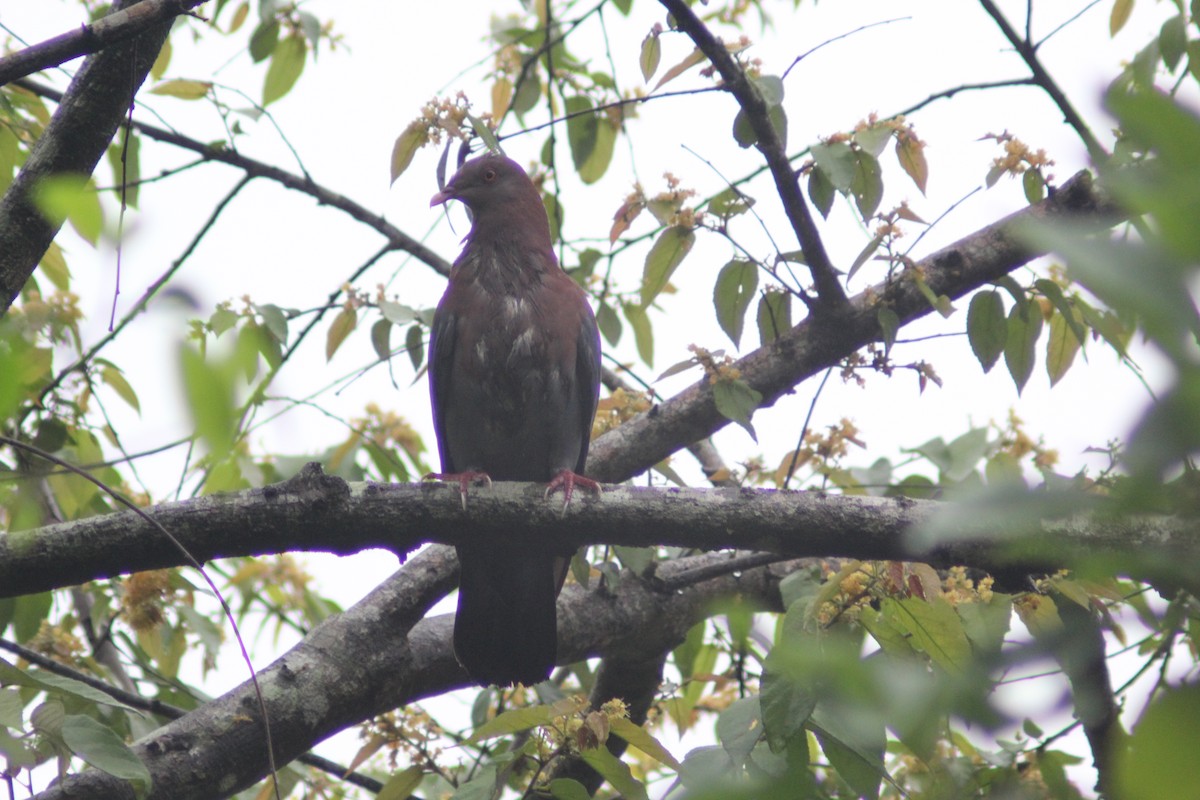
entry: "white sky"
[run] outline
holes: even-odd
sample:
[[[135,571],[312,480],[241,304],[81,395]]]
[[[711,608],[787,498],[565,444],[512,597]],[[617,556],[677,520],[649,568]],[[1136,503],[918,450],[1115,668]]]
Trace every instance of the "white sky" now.
[[[322,51],[293,92],[269,109],[316,181],[386,215],[400,228],[452,259],[468,224],[460,208],[445,216],[428,208],[438,151],[424,150],[393,188],[388,185],[391,142],[430,96],[464,90],[481,111],[489,108],[485,36],[493,8],[506,13],[517,4],[313,2],[304,6],[322,20],[332,17],[349,50]],[[775,30],[746,29],[766,74],[780,74],[798,54],[870,22],[893,21],[822,48],[794,69],[786,82],[790,150],[851,127],[872,110],[885,117],[937,91],[970,82],[1022,77],[1026,71],[983,11],[974,2],[867,0],[855,3],[766,2]],[[963,335],[894,348],[896,361],[930,360],[946,384],[918,393],[914,375],[868,376],[865,390],[831,379],[815,410],[816,428],[851,417],[870,448],[850,462],[863,467],[878,457],[903,458],[899,450],[1005,418],[1011,408],[1061,454],[1061,472],[1101,468],[1106,461],[1082,452],[1128,430],[1146,403],[1146,392],[1105,347],[1088,346],[1089,365],[1079,364],[1050,392],[1040,350],[1038,366],[1020,398],[1002,363],[984,377]],[[215,302],[248,294],[256,302],[307,308],[320,301],[383,244],[377,235],[334,210],[317,208],[310,198],[258,180],[243,192],[183,269],[178,282],[199,297],[206,317]],[[884,210],[903,201],[931,221],[979,186],[998,147],[980,136],[1007,130],[1055,158],[1059,182],[1087,164],[1083,148],[1042,92],[1022,87],[961,95],[934,104],[910,119],[928,144],[929,197],[922,197],[886,150]],[[629,190],[631,163],[649,193],[663,189],[662,172],[672,171],[705,197],[723,184],[684,144],[735,178],[757,165],[756,151],[740,151],[728,137],[736,106],[728,96],[708,95],[648,103],[631,124],[633,151],[619,143],[608,176],[591,188],[564,182],[568,236],[606,237],[613,213]],[[127,229],[118,311],[121,315],[181,251],[240,173],[218,165],[199,168],[142,190],[141,206]],[[140,419],[110,395],[105,401],[131,452],[174,440],[190,428],[172,368],[186,313],[160,305],[103,354],[126,369],[143,402]],[[1107,30],[1110,3],[1104,1],[1046,44],[1040,55],[1103,142],[1111,142],[1110,125],[1097,105],[1101,89],[1166,18],[1172,4],[1140,4],[1126,30],[1110,43]],[[688,356],[688,344],[733,351],[712,317],[711,288],[716,272],[732,256],[729,244],[704,235],[672,280],[680,293],[660,299],[654,369],[636,366],[648,378]],[[379,368],[336,397],[326,393],[319,402],[334,415],[349,419],[371,400],[407,416],[434,449],[425,382],[409,387],[411,373],[403,356],[396,359],[397,392]],[[795,445],[816,381],[754,416],[760,445],[732,424],[715,438],[731,465],[760,451],[772,467]],[[259,95],[263,70],[237,49],[245,39],[207,35],[194,48],[179,34],[168,77],[211,79]],[[365,313],[359,330],[326,367],[323,324],[300,361],[285,372],[272,394],[302,397],[374,360],[366,330],[375,318]],[[1025,205],[1019,182],[1004,179],[993,189],[972,195],[926,236],[912,254],[918,258]],[[93,341],[106,328],[114,283],[114,252],[67,240],[68,257]],[[299,409],[262,431],[253,444],[259,452],[317,453],[345,438],[345,427],[314,410]],[[394,558],[370,553],[346,559],[311,557],[308,562],[326,578],[322,590],[348,606],[394,569]],[[384,258],[357,286],[368,291],[383,282],[407,305],[429,307],[438,301],[444,282],[428,268],[397,253]],[[628,20],[608,8],[604,14],[622,88],[642,87],[636,47],[663,14],[658,4],[642,1]],[[66,31],[80,22],[77,4],[0,0],[0,23],[32,43]],[[194,139],[220,139],[224,131],[211,106],[141,93],[138,117],[154,123],[154,110]],[[824,232],[834,263],[847,267],[866,241],[846,201],[838,201]],[[244,120],[240,151],[294,171],[296,165],[268,123]],[[768,184],[761,179],[749,189],[784,250],[796,247]],[[181,461],[177,452],[141,468],[141,475],[158,493],[176,485]],[[951,319],[929,318],[901,332],[901,338],[965,330],[965,301]],[[171,148],[143,146],[143,178],[192,158]],[[1042,35],[1086,5],[1039,3],[1034,35]],[[607,68],[594,18],[573,46],[575,55]],[[543,132],[505,142],[506,152],[523,164],[538,158]],[[661,73],[692,50],[682,35],[664,37]],[[770,252],[748,216],[734,230],[761,256]],[[636,288],[642,260],[635,256],[622,261],[622,286]],[[1166,378],[1153,354],[1136,351],[1154,385]],[[868,265],[849,287],[854,293],[881,278],[880,268]],[[698,377],[689,372],[657,387],[668,398]],[[673,90],[710,85],[693,70],[666,87]],[[617,352],[625,361],[636,361],[628,324]],[[701,477],[684,453],[673,464],[698,485]],[[1005,2],[1009,19],[1021,26],[1025,3]],[[743,353],[758,345],[751,319],[743,339]],[[564,132],[559,134],[558,159],[568,159]],[[242,681],[242,669],[230,666],[229,685]],[[484,65],[456,79],[461,69],[482,59]],[[648,231],[648,214],[632,230]]]

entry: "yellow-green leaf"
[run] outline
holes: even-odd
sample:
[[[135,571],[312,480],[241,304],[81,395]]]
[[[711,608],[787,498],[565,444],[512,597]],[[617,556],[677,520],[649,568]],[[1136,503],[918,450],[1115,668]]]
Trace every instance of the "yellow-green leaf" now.
[[[659,66],[661,56],[661,43],[659,37],[652,31],[643,41],[639,58],[639,65],[644,79],[647,84]]]
[[[984,372],[989,372],[1004,351],[1008,328],[1002,299],[998,290],[978,292],[970,301],[967,318],[967,332],[970,345]]]
[[[595,770],[621,795],[632,800],[648,800],[648,796],[645,786],[633,776],[627,764],[617,758],[605,747],[597,747],[580,752],[580,758]]]
[[[1050,321],[1049,329],[1050,333],[1047,345],[1046,366],[1051,386],[1055,385],[1065,374],[1069,370],[1080,347],[1079,341],[1067,320],[1060,312],[1055,311]]]
[[[610,720],[611,732],[624,740],[637,749],[676,770],[680,769],[681,765],[667,749],[652,735],[644,728],[623,717]]]
[[[421,766],[411,766],[392,776],[384,785],[376,796],[376,800],[406,800],[420,784],[424,776]]]
[[[114,366],[105,366],[101,371],[101,380],[109,386],[129,405],[140,414],[140,404],[136,393],[118,368]]]
[[[357,312],[353,306],[347,305],[339,313],[331,325],[327,334],[326,351],[327,363],[347,337],[355,328],[357,324]]]
[[[307,52],[305,41],[302,35],[294,34],[279,41],[274,48],[264,82],[263,95],[263,105],[266,106],[287,94],[295,84],[304,69]]]
[[[169,96],[187,100],[195,100],[205,98],[212,87],[212,82],[187,79],[172,79],[159,84],[150,90],[150,94]]]
[[[1124,27],[1130,16],[1134,6],[1134,0],[1115,0],[1110,15],[1110,36],[1114,36]]]
[[[652,91],[656,91],[664,85],[693,67],[704,62],[708,59],[701,50],[697,48],[690,54],[681,61],[669,69],[657,83]]]
[[[70,272],[61,247],[57,242],[51,242],[39,264],[39,268],[46,277],[61,291],[68,291],[70,283]]]
[[[64,220],[69,222],[79,235],[94,246],[97,242],[103,225],[103,216],[97,192],[89,179],[81,175],[72,173],[62,173],[44,178],[35,186],[34,199],[39,209],[53,225],[61,225]]]
[[[554,705],[537,705],[513,709],[502,713],[478,728],[474,732],[467,740],[465,744],[473,744],[488,739],[533,728],[550,723],[559,712]]]
[[[654,353],[653,330],[647,314],[646,307],[635,304],[623,304],[623,311],[633,330],[639,356],[647,366],[652,366]]]
[[[1043,319],[1038,305],[1030,303],[1023,307],[1016,304],[1010,311],[1007,322],[1007,333],[1004,351],[1006,364],[1020,394],[1032,372],[1036,356],[1036,343],[1043,326]]]
[[[497,121],[501,120],[512,102],[514,87],[511,81],[505,77],[500,77],[492,86],[491,92],[492,108],[492,118]]]
[[[730,338],[735,346],[739,346],[746,313],[756,291],[758,282],[757,265],[753,262],[743,259],[734,259],[725,265],[719,273],[714,289],[714,304],[718,322],[722,329]]]
[[[928,175],[928,165],[924,153],[924,143],[914,136],[904,136],[897,139],[895,148],[898,159],[901,166],[914,182],[923,195],[925,194]]]
[[[393,149],[391,157],[391,183],[393,184],[411,163],[416,151],[428,141],[428,128],[419,120],[413,120],[396,140]]]
[[[665,287],[673,273],[689,252],[695,241],[695,234],[692,229],[682,226],[673,226],[663,231],[655,242],[646,258],[640,295],[642,305],[647,307]]]
[[[232,34],[240,28],[247,18],[250,10],[248,2],[242,2],[236,10],[232,18],[228,28],[228,33]]]
[[[165,41],[150,71],[150,76],[155,80],[160,80],[165,73],[169,65],[173,52],[170,39],[168,37]]]
[[[722,415],[738,424],[748,432],[756,442],[757,438],[751,422],[752,414],[762,402],[762,394],[740,379],[721,379],[712,384],[714,403],[717,409]]]

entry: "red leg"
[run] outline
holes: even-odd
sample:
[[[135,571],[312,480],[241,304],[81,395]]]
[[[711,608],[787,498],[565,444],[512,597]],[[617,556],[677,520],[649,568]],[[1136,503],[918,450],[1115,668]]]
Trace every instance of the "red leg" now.
[[[570,470],[561,470],[548,484],[544,497],[548,499],[552,493],[561,488],[564,495],[563,513],[565,512],[571,500],[574,488],[578,486],[588,490],[599,496],[602,492],[600,483],[594,480],[575,473]]]
[[[492,483],[490,476],[484,471],[467,471],[459,473],[430,473],[424,476],[422,480],[436,480],[448,482],[457,482],[459,486],[462,508],[466,512],[469,486],[473,483],[490,487]]]

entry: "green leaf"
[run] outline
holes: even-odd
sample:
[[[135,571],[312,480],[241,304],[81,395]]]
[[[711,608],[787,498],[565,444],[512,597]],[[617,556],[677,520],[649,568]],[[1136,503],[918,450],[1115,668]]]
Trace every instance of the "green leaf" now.
[[[418,120],[414,120],[405,129],[395,141],[392,152],[390,166],[391,183],[393,184],[408,167],[411,163],[417,150],[428,141],[428,130],[425,124]]]
[[[859,168],[855,153],[848,142],[840,141],[812,145],[811,150],[815,163],[836,190],[845,193],[851,191],[851,185]]]
[[[559,712],[551,705],[537,705],[518,708],[503,712],[485,724],[477,728],[467,740],[465,744],[472,744],[489,739],[549,724]]]
[[[122,373],[117,367],[109,365],[104,367],[100,373],[101,380],[110,387],[129,405],[140,414],[140,406],[137,395]]]
[[[627,718],[620,717],[610,720],[611,732],[627,742],[628,744],[664,764],[676,770],[680,769],[680,764],[662,744],[659,740],[652,735],[643,727],[635,724]]]
[[[824,171],[818,166],[814,166],[809,175],[808,188],[809,196],[814,205],[821,214],[823,218],[827,218],[831,209],[835,193],[835,188]]]
[[[876,211],[882,199],[883,191],[882,172],[881,167],[877,159],[869,153],[859,150],[855,155],[855,168],[850,189],[861,215],[864,220],[870,219]]]
[[[126,138],[123,131],[119,130],[114,141],[106,151],[113,175],[113,195],[118,201],[122,201],[122,184],[124,181],[124,201],[129,207],[137,208],[140,185],[140,137],[131,134]]]
[[[1058,284],[1048,279],[1039,279],[1033,284],[1054,306],[1064,318],[1080,345],[1084,344],[1086,340],[1086,332],[1071,302],[1066,297]]]
[[[15,608],[13,614],[12,622],[16,638],[19,643],[27,642],[37,634],[43,621],[47,619],[53,604],[53,596],[49,591],[35,594],[18,596],[15,600]]]
[[[817,698],[812,690],[791,677],[768,670],[763,674],[760,698],[761,714],[765,737],[772,752],[784,752],[788,742],[803,728],[816,706]]]
[[[1079,342],[1066,319],[1061,313],[1055,311],[1050,320],[1046,359],[1046,368],[1050,381],[1050,385],[1054,386],[1069,370],[1080,347]]]
[[[763,725],[759,696],[750,696],[736,700],[722,711],[717,721],[716,731],[718,740],[728,755],[735,768],[742,768],[751,751],[763,736]]]
[[[373,348],[380,361],[386,361],[390,359],[391,352],[390,341],[391,331],[393,326],[391,322],[386,319],[380,319],[373,324],[371,330],[371,340]]]
[[[52,241],[44,254],[39,264],[39,269],[59,291],[68,291],[70,287],[70,272],[61,247],[57,242]]]
[[[1004,351],[1007,336],[1008,326],[1000,293],[996,290],[977,292],[970,301],[967,318],[967,330],[970,346],[985,373],[989,372]]]
[[[713,196],[708,205],[708,210],[714,214],[726,219],[746,213],[756,203],[755,199],[745,194],[735,187],[730,186]]]
[[[898,316],[895,311],[890,308],[884,307],[880,307],[877,313],[877,319],[880,326],[883,341],[885,348],[885,355],[889,354],[891,348],[894,344],[896,335],[900,326],[900,321]]]
[[[407,329],[405,346],[414,370],[419,370],[424,360],[424,329],[418,324],[414,324]]]
[[[882,758],[886,740],[882,723],[864,716],[851,720],[842,714],[832,713],[819,704],[808,722],[825,754],[842,779],[860,796],[869,800],[877,800],[881,782],[886,773]]]
[[[258,63],[269,57],[274,50],[279,39],[280,29],[279,23],[274,17],[260,22],[251,36],[249,46],[249,52],[254,63]]]
[[[645,307],[636,304],[628,303],[623,305],[623,311],[633,330],[639,356],[647,366],[652,366],[654,353],[653,330]]]
[[[577,171],[586,163],[596,146],[598,125],[596,115],[592,113],[584,113],[595,107],[592,101],[587,95],[576,95],[565,99],[565,109],[568,116],[567,125],[568,143],[574,165]]]
[[[750,118],[743,109],[739,109],[733,122],[732,133],[734,139],[739,146],[744,149],[752,146],[757,142],[758,137],[752,125]]]
[[[357,312],[353,306],[348,305],[343,307],[332,323],[327,334],[326,351],[327,362],[331,359],[338,349],[348,336],[357,327]]]
[[[307,49],[303,35],[293,34],[279,41],[274,49],[264,82],[262,105],[266,106],[286,95],[294,86],[304,69],[307,53]]]
[[[556,778],[550,782],[549,787],[551,796],[558,800],[591,800],[591,795],[581,783],[572,779],[562,778]]]
[[[97,191],[88,178],[75,173],[61,173],[43,178],[35,185],[33,196],[35,204],[50,223],[57,226],[68,220],[80,236],[95,247],[103,226],[103,215]]]
[[[695,233],[691,228],[680,226],[672,226],[661,233],[646,257],[640,294],[641,306],[648,306],[666,286],[671,276],[690,251],[695,241]]]
[[[406,800],[420,784],[424,776],[422,767],[415,765],[407,768],[395,774],[387,781],[376,795],[374,800]]]
[[[777,292],[767,291],[762,294],[757,311],[757,323],[759,331],[761,344],[765,345],[792,328],[791,315],[791,295],[786,292]]]
[[[180,349],[180,361],[182,368],[187,402],[195,421],[197,434],[205,440],[217,460],[224,459],[232,444],[236,422],[232,380],[228,370],[219,369],[208,361],[196,349],[185,345]]]
[[[262,323],[274,339],[282,344],[286,343],[288,336],[288,320],[284,310],[274,304],[261,304],[254,307],[262,319]]]
[[[1022,182],[1024,193],[1028,203],[1031,205],[1041,202],[1045,197],[1045,182],[1040,170],[1034,169],[1027,169],[1022,176]]]
[[[90,717],[79,715],[67,715],[63,721],[62,732],[63,741],[72,752],[92,767],[129,782],[133,785],[137,796],[145,796],[149,791],[152,783],[150,773],[144,764],[114,731]]]
[[[712,384],[712,388],[715,406],[722,415],[743,427],[757,443],[757,438],[751,422],[752,415],[762,402],[762,395],[740,379],[721,379]]]
[[[621,795],[632,800],[648,800],[648,796],[645,786],[633,776],[627,764],[617,758],[603,746],[585,750],[580,753],[582,760],[594,769]]]
[[[730,338],[736,347],[740,346],[740,339],[743,331],[745,315],[757,289],[758,279],[757,266],[754,262],[742,259],[734,259],[725,265],[719,273],[714,289],[714,304],[718,322],[722,329]]]
[[[970,667],[972,654],[970,644],[961,620],[953,607],[946,601],[938,597],[928,600],[912,597],[899,599],[885,598],[881,603],[881,610],[886,618],[900,629],[908,632],[911,636],[911,643],[929,656],[931,660],[952,675],[964,675]]]
[[[1195,755],[1200,736],[1200,686],[1193,685],[1180,688],[1167,688],[1160,692],[1146,710],[1128,741],[1128,747],[1117,748],[1117,767],[1114,771],[1119,787],[1119,796],[1128,800],[1155,800],[1168,797],[1186,797],[1195,793],[1196,786],[1200,784],[1200,762]]]
[[[643,41],[639,57],[639,66],[644,79],[647,83],[657,70],[661,59],[661,43],[658,35],[651,32]]]
[[[856,257],[847,274],[845,280],[848,282],[876,251],[882,243],[884,239],[884,235],[880,233],[874,236]]]
[[[611,345],[615,347],[619,341],[622,333],[622,324],[616,311],[607,303],[602,301],[598,306],[596,313],[597,324],[606,341]]]
[[[536,68],[532,67],[524,73],[524,79],[519,82],[516,88],[511,108],[519,117],[534,108],[537,104],[541,97],[541,82],[540,75]]]
[[[1005,361],[1019,394],[1031,375],[1036,357],[1036,344],[1043,328],[1043,320],[1039,306],[1030,302],[1024,309],[1018,306],[1012,307],[1007,322],[1007,336],[1004,349]]]
[[[212,82],[206,81],[183,79],[172,79],[158,84],[150,90],[150,94],[173,97],[186,100],[196,100],[205,98],[208,94],[212,87]]]

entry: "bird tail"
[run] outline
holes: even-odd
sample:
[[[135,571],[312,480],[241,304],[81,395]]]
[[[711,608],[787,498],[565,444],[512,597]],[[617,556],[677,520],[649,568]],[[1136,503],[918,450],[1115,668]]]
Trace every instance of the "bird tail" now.
[[[471,677],[482,685],[535,684],[547,678],[556,661],[557,649],[556,597],[566,571],[562,557],[549,554],[474,544],[457,548],[461,571],[458,606],[454,630],[454,649],[456,657]]]

